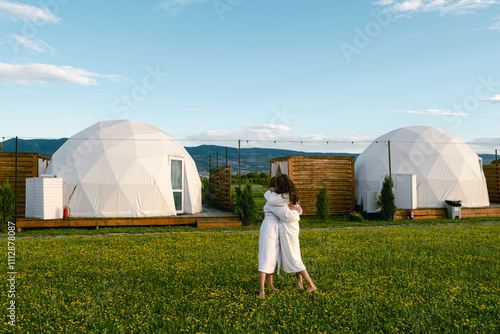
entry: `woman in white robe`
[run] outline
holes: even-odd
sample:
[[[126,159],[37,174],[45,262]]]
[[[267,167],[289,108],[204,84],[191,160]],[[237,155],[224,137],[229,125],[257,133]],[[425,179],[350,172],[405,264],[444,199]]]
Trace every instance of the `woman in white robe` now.
[[[283,189],[292,189],[295,203],[290,205],[289,195],[276,193],[277,189],[277,178],[272,178],[270,184],[270,189],[264,195],[267,201],[264,207],[265,217],[260,229],[259,248],[259,275],[260,289],[259,298],[264,298],[265,294],[265,279],[267,275],[270,288],[276,291],[278,290],[273,285],[273,272],[277,269],[278,273],[281,264],[285,272],[290,273],[296,273],[297,281],[296,289],[303,289],[302,278],[306,279],[308,286],[307,292],[315,291],[316,287],[310,278],[301,258],[299,241],[298,237],[299,231],[299,216],[302,212],[301,208],[298,204],[298,195],[295,187],[292,181],[288,178],[280,181],[292,184],[281,185]]]
[[[296,273],[297,281],[296,289],[303,289],[302,277],[305,279],[308,285],[306,292],[312,292],[317,290],[308,273],[302,261],[300,250],[299,235],[299,219],[294,221],[286,220],[281,220],[278,226],[282,265],[284,271],[288,273]],[[302,210],[298,204],[299,200],[298,192],[297,188],[289,176],[285,174],[281,174],[277,178],[273,196],[267,201],[272,205],[279,205],[283,203],[288,203],[289,209],[296,210],[301,214]]]
[[[264,195],[267,201],[264,207],[265,217],[261,225],[259,240],[259,279],[260,287],[259,298],[264,298],[265,294],[265,279],[267,275],[269,285],[272,290],[278,291],[273,284],[273,274],[275,270],[279,271],[281,254],[280,243],[279,237],[280,233],[279,225],[285,222],[299,221],[299,212],[288,208],[289,201],[282,198],[282,196],[275,193],[270,189]],[[274,177],[270,183],[271,189],[276,180]],[[269,202],[271,198],[276,204],[272,206]]]

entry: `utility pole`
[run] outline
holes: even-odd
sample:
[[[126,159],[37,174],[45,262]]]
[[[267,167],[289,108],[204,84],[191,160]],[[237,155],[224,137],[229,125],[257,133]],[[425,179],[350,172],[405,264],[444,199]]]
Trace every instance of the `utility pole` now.
[[[15,147],[15,153],[16,151],[15,158],[15,205],[14,220],[15,224],[17,224],[18,206],[18,136],[16,136]]]
[[[238,140],[238,156],[239,168],[238,172],[239,184],[239,189],[241,192],[241,140]]]
[[[388,142],[388,151],[389,167],[389,175],[392,179],[391,163],[391,156],[390,143],[390,139]]]

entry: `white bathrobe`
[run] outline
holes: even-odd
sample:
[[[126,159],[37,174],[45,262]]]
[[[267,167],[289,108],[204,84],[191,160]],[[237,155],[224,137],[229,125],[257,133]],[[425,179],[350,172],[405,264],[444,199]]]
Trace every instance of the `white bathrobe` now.
[[[287,194],[281,195],[268,190],[264,195],[267,201],[264,207],[265,218],[261,225],[259,243],[259,271],[269,274],[273,273],[275,270],[279,273],[280,264],[285,272],[290,273],[296,273],[306,269],[302,261],[300,253],[299,237],[299,216],[302,212],[300,206],[298,211],[288,209],[290,202]]]

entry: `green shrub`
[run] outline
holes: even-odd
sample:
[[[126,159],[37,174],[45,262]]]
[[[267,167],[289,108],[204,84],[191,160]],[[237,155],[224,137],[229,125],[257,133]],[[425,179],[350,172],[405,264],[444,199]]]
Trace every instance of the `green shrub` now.
[[[316,215],[320,218],[322,222],[326,222],[328,219],[330,215],[329,204],[329,197],[327,193],[327,189],[325,185],[316,195]]]
[[[395,202],[395,198],[394,194],[392,190],[393,186],[393,182],[392,178],[388,175],[386,175],[383,184],[380,196],[378,201],[378,205],[379,205],[381,209],[380,214],[381,219],[386,221],[393,220],[396,210]]]
[[[13,191],[12,191],[8,182],[7,182],[2,186],[0,188],[0,230],[5,233],[7,232],[7,222],[13,217],[14,211],[15,197]]]
[[[364,220],[364,218],[360,213],[356,212],[352,212],[349,214],[349,218],[351,222],[363,222]]]
[[[209,204],[210,200],[210,196],[209,198],[210,193],[210,189],[209,185],[210,183],[208,178],[203,178],[201,179],[202,187],[202,203],[205,204]]]
[[[240,188],[236,188],[236,192],[235,196],[236,198],[235,209],[235,213],[238,214],[240,219],[244,225],[249,225],[253,223],[257,220],[257,212],[255,203],[252,194],[252,189],[251,185],[247,185],[242,191]]]

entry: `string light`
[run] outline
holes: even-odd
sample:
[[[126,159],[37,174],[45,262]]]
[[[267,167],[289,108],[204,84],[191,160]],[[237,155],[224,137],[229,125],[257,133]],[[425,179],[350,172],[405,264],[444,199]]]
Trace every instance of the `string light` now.
[[[95,141],[114,141],[118,140],[125,141],[158,141],[203,142],[231,142],[238,141],[238,139],[207,139],[203,138],[197,139],[187,139],[167,138],[155,139],[151,138],[147,139],[133,138],[91,138],[75,137],[65,138],[43,137],[19,137],[19,139],[50,139],[54,140],[65,139]],[[422,143],[449,144],[449,142],[433,141],[420,141],[399,140],[390,142],[395,143],[407,143],[411,144]],[[462,142],[460,143],[453,143],[457,145],[481,145],[486,146],[497,145],[497,142],[490,142],[474,143]],[[265,143],[265,142],[277,144],[277,140],[270,140],[250,139],[254,142],[261,143]],[[301,140],[299,143],[303,145],[304,142],[313,143],[319,143],[323,141],[319,140]],[[349,143],[354,144],[354,141],[344,140],[333,140],[332,143]],[[379,144],[379,141],[367,140],[355,141],[358,143],[374,143]],[[280,140],[280,143],[298,143],[298,140]],[[15,139],[15,137],[7,136],[2,138],[5,142],[5,138],[11,139]],[[246,141],[248,145],[250,140],[242,140],[240,141]],[[380,141],[380,143],[386,143],[386,141]],[[326,141],[327,145],[331,142],[330,141]]]

